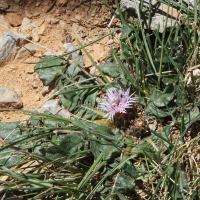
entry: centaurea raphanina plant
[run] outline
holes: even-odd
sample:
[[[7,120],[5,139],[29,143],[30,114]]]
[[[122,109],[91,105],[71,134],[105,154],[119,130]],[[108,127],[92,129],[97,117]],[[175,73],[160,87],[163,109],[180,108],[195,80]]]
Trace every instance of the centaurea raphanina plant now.
[[[99,108],[103,111],[107,111],[108,113],[103,117],[108,117],[108,119],[112,119],[116,128],[122,129],[128,133],[137,137],[139,137],[145,135],[146,131],[148,130],[146,121],[136,117],[138,117],[136,110],[136,106],[133,104],[137,103],[138,99],[137,97],[132,97],[134,93],[130,95],[129,96],[130,90],[130,88],[125,91],[121,89],[114,88],[110,88],[107,92],[105,96],[100,104]]]
[[[114,118],[115,114],[120,113],[126,113],[127,111],[127,109],[132,108],[134,102],[135,103],[136,103],[138,98],[136,97],[132,97],[133,95],[134,94],[130,95],[129,96],[130,88],[126,91],[121,90],[123,89],[112,88],[108,90],[104,98],[102,104],[101,102],[99,107],[102,111],[106,111],[108,112],[104,117],[110,116],[109,117],[108,119],[112,119],[114,122]]]

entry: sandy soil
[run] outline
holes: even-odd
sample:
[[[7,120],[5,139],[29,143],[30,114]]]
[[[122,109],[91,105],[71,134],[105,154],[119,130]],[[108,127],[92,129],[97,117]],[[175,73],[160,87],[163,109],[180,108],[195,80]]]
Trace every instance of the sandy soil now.
[[[38,75],[34,70],[34,64],[27,64],[22,62],[38,62],[44,54],[46,52],[50,49],[56,52],[62,52],[64,43],[68,42],[70,37],[72,42],[77,45],[74,35],[84,44],[88,43],[95,40],[120,25],[119,20],[115,18],[109,29],[108,26],[113,16],[113,15],[105,5],[100,1],[90,0],[92,1],[82,0],[67,1],[61,0],[40,0],[18,1],[11,0],[6,2],[9,4],[9,8],[3,10],[0,17],[0,38],[5,31],[9,31],[19,33],[23,31],[21,25],[23,19],[28,18],[31,22],[36,24],[35,32],[31,28],[25,32],[33,37],[32,41],[37,40],[37,39],[34,35],[36,32],[40,39],[40,40],[35,43],[44,47],[37,46],[37,51],[33,55],[27,52],[15,57],[13,61],[0,66],[0,85],[12,88],[18,93],[18,95],[23,102],[23,110],[27,110],[32,111],[46,100],[51,94],[51,92],[44,95],[42,93],[44,86]],[[87,47],[87,49],[95,61],[99,64],[103,63],[110,50],[110,45],[117,48],[118,44],[117,41],[111,35],[92,45]],[[24,114],[9,112],[0,112],[0,117],[2,122],[21,120],[25,118]],[[84,68],[89,71],[94,69],[94,67],[88,58],[84,54]],[[111,0],[107,1],[115,11],[116,5]],[[66,2],[63,6],[62,2]]]

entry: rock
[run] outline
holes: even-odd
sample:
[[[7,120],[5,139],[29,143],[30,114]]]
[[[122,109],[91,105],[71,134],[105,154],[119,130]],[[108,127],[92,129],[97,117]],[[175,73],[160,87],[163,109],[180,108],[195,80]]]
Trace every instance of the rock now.
[[[23,105],[23,103],[19,98],[16,92],[10,88],[4,86],[0,86],[0,108],[10,108],[8,109],[12,108],[17,109],[22,107]]]
[[[5,26],[8,27],[9,27],[9,24],[3,15],[0,15],[0,23]]]
[[[57,0],[57,5],[60,7],[65,6],[68,2],[70,0]]]
[[[37,11],[36,11],[35,12],[34,11],[32,15],[33,17],[37,17],[41,14]]]
[[[47,26],[46,28],[45,24],[42,24],[38,29],[38,35],[45,35],[46,33]]]
[[[27,57],[34,54],[39,51],[38,47],[36,46],[38,45],[30,44],[29,45],[22,47],[18,53],[16,57],[16,58],[21,59],[19,58]]]
[[[45,20],[47,23],[52,24],[57,24],[60,20],[56,18],[51,17],[47,17]],[[62,21],[62,20],[61,19],[61,21]]]
[[[61,29],[63,30],[61,31],[67,30],[67,24],[62,20],[61,19],[59,23]]]
[[[15,4],[20,4],[21,0],[14,0]]]
[[[160,27],[159,32],[163,32],[163,31],[165,28],[166,21],[167,19],[167,24],[166,28],[173,26],[176,21],[176,17],[178,16],[178,11],[175,9],[169,9],[169,14],[168,19],[166,14],[168,10],[168,6],[155,0],[152,0],[151,19],[150,29],[153,30],[157,29],[158,28],[158,24],[160,23]],[[137,14],[135,4],[135,2],[131,0],[121,0],[120,4],[121,12],[128,11],[131,16],[133,16]],[[148,22],[148,20],[149,12],[147,8],[146,12],[145,12],[141,14],[142,24],[144,28],[147,28]],[[136,0],[136,5],[140,6],[140,0]],[[144,5],[144,7],[148,5],[149,3],[148,1],[148,3],[144,1],[143,7]],[[130,16],[129,20],[131,23],[135,23],[131,21],[131,17]]]
[[[46,111],[48,111],[54,115],[55,115],[61,110],[63,109],[58,105],[58,101],[59,101],[58,99],[54,99],[52,100],[47,101],[41,108],[40,111],[42,113]]]
[[[62,42],[63,44],[65,42],[66,38],[65,39],[63,32],[62,34],[61,30],[57,29],[54,31],[54,34],[55,38]]]
[[[69,114],[71,113],[63,109],[59,106],[59,101],[58,99],[54,99],[52,100],[47,101],[41,108],[40,111],[42,113],[46,111],[48,111],[52,114],[55,115],[57,114],[64,118],[70,118],[71,115]]]
[[[49,94],[50,89],[49,91],[49,86],[44,86],[42,91],[41,92],[41,93],[44,97],[48,92]]]
[[[18,34],[19,40],[19,44],[17,45],[21,46],[27,43],[29,43],[28,39],[29,40],[33,39],[32,38],[30,35],[25,32],[22,32]]]
[[[80,33],[81,38],[82,38],[86,37],[86,33],[85,32],[81,32],[81,35]]]
[[[31,65],[27,67],[25,72],[29,74],[33,74],[35,71],[34,72],[34,67],[35,66]]]
[[[41,3],[39,2],[37,2],[36,5],[36,7],[39,7]]]
[[[157,129],[157,124],[149,124],[149,128],[154,131]]]
[[[192,71],[192,72],[188,72],[185,77],[185,82],[186,80],[187,84],[192,84],[196,82],[200,77],[200,69],[196,69]],[[192,73],[192,79],[191,77],[191,73]]]
[[[27,18],[23,18],[23,20],[21,26],[21,31],[24,32],[29,31],[27,30],[32,30],[31,23],[31,21]]]
[[[81,16],[80,14],[76,14],[75,16],[75,20],[76,18],[79,22],[80,21],[82,17]]]
[[[194,8],[194,0],[182,0],[187,4],[188,4],[189,9],[193,10]],[[198,5],[197,8],[198,10]],[[198,3],[197,2],[197,4],[198,4]]]
[[[77,32],[80,33],[81,38],[82,38],[86,37],[86,33],[81,29],[83,28],[79,28]]]
[[[6,8],[6,12],[10,12],[15,13],[20,10],[20,9],[19,5],[18,5],[12,1],[6,1],[9,2],[9,7],[7,10]]]
[[[70,118],[71,116],[70,112],[67,111],[62,109],[62,110],[59,111],[58,114],[59,115],[64,118]]]
[[[13,60],[17,52],[17,46],[19,39],[19,37],[15,34],[11,32],[6,31],[0,39],[0,64],[4,63],[8,61]]]
[[[35,98],[36,101],[39,101],[40,99],[39,95],[38,97],[37,95]]]
[[[95,74],[96,68],[97,67],[91,67],[90,70],[90,74]]]
[[[36,28],[33,28],[32,33],[33,41],[35,42],[39,42],[40,40],[40,38],[37,32]]]
[[[22,17],[21,17],[18,15],[14,13],[10,13],[12,14],[9,14],[6,18],[9,24],[14,27],[20,26],[22,23]]]
[[[49,51],[48,52],[44,52],[44,54],[42,55],[47,56],[52,55],[55,56],[59,56],[63,54],[61,52],[57,52]]]
[[[72,43],[65,43],[63,46],[64,50],[65,49],[64,53],[70,52],[75,50],[79,48],[79,47],[75,45]],[[68,59],[75,59],[79,56],[80,52],[80,50],[74,52],[73,53],[68,55]]]
[[[0,10],[5,10],[10,7],[9,6],[9,5],[6,0],[2,0],[1,2],[0,0]]]
[[[34,89],[38,88],[38,84],[35,82],[33,82],[32,85],[33,89]]]

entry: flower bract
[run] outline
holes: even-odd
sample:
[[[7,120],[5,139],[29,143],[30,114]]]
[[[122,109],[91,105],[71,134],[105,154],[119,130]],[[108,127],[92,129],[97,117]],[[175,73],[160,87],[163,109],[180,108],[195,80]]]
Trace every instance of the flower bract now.
[[[132,97],[133,94],[129,96],[130,88],[126,91],[125,91],[121,89],[113,88],[109,88],[105,96],[100,104],[99,108],[103,111],[107,111],[108,112],[104,117],[110,116],[107,118],[110,119],[114,120],[114,115],[117,113],[126,113],[126,109],[131,108],[134,103],[136,103],[138,98],[136,97]]]

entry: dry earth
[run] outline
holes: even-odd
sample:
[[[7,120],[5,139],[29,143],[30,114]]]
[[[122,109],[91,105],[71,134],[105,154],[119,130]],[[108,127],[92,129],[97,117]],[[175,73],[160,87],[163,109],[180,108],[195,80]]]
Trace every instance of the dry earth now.
[[[102,1],[88,0],[28,0],[9,0],[0,2],[1,13],[0,20],[0,38],[6,30],[17,33],[25,32],[32,36],[32,41],[38,44],[33,54],[26,51],[16,56],[13,61],[0,66],[0,86],[4,86],[9,87],[15,90],[20,98],[23,102],[23,110],[27,110],[32,111],[46,100],[51,94],[51,92],[44,95],[43,93],[45,89],[43,83],[39,78],[38,74],[34,70],[34,65],[23,63],[24,62],[38,62],[44,55],[44,53],[51,50],[55,52],[64,52],[63,46],[71,36],[71,42],[77,45],[76,41],[73,34],[84,44],[88,44],[89,42],[93,41],[117,27],[121,23],[115,18],[112,22],[110,28],[107,28],[113,16],[109,9],[104,5]],[[114,38],[110,36],[92,45],[87,47],[87,49],[95,61],[99,64],[103,63],[104,58],[107,56],[110,50],[110,45],[117,47],[118,43]],[[21,120],[25,118],[25,115],[18,113],[18,114],[11,112],[0,112],[0,117],[2,122]],[[95,69],[91,62],[84,54],[84,68],[89,71]],[[20,26],[25,17],[30,20],[25,27]],[[116,5],[111,1],[107,1],[113,9],[116,9]],[[24,46],[31,45],[29,43]]]

